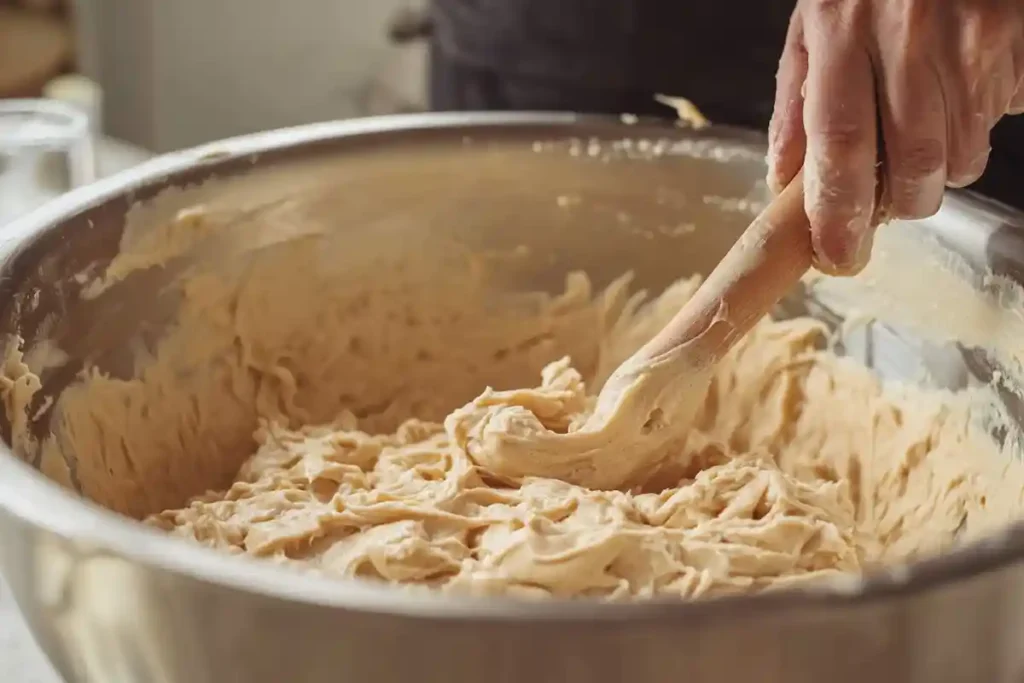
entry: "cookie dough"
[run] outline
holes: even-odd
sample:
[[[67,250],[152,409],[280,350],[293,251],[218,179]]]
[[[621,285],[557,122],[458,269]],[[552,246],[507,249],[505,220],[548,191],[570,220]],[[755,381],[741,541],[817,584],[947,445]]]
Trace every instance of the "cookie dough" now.
[[[578,446],[602,437],[587,430],[596,390],[614,366],[640,345],[696,290],[697,279],[686,279],[645,305],[635,298],[622,305],[623,280],[582,307],[607,324],[588,378],[566,356],[545,366],[535,387],[492,387],[442,420],[407,419],[394,431],[373,430],[348,410],[324,424],[297,425],[265,411],[255,435],[257,447],[228,489],[197,496],[188,505],[149,517],[147,523],[220,550],[266,558],[333,576],[356,577],[479,595],[633,598],[667,595],[694,598],[777,588],[850,575],[940,552],[1019,515],[1024,497],[1020,465],[1003,457],[973,423],[969,396],[882,385],[867,369],[830,351],[826,326],[812,319],[763,320],[715,370],[693,427],[655,459],[642,448],[587,459],[587,447],[573,448],[568,460],[556,447],[570,439]],[[589,292],[585,276],[575,274],[576,287]]]
[[[832,331],[811,319],[764,320],[715,369],[678,438],[650,447],[637,413],[611,411],[623,451],[581,448],[602,437],[586,430],[594,398],[614,369],[657,332],[696,290],[697,279],[683,279],[651,298],[593,256],[589,273],[563,271],[548,225],[525,222],[512,243],[475,242],[480,227],[444,213],[424,230],[424,176],[384,159],[359,163],[351,175],[291,170],[169,193],[134,208],[115,260],[73,276],[83,287],[82,317],[54,316],[28,347],[8,345],[0,388],[17,454],[97,504],[217,550],[293,566],[298,570],[461,594],[628,599],[663,595],[695,598],[842,579],[948,550],[1020,517],[1024,495],[1023,465],[994,443],[983,420],[996,414],[988,387],[955,394],[882,384],[866,368],[831,351]],[[1020,343],[1002,316],[963,317],[973,334]],[[914,292],[934,306],[938,279],[930,274],[886,286],[885,296]],[[390,201],[359,189],[360,177],[389,177]],[[447,153],[432,165],[462,180],[465,168]],[[906,274],[919,257],[917,242],[888,271]],[[651,432],[680,427],[669,400]],[[587,241],[611,237],[585,232],[573,254],[586,254]],[[957,297],[955,309],[990,311]],[[920,309],[929,320],[945,319],[926,306]]]

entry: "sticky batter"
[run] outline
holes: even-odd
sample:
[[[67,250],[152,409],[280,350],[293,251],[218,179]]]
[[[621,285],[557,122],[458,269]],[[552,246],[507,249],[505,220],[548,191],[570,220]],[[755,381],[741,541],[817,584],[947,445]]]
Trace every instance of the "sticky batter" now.
[[[664,595],[693,598],[778,588],[850,576],[945,551],[1019,517],[1024,506],[1023,466],[998,448],[976,418],[991,407],[986,392],[949,393],[883,385],[863,366],[829,351],[830,331],[814,319],[764,320],[713,370],[690,429],[651,450],[644,435],[675,424],[671,400],[650,426],[632,414],[612,414],[624,452],[559,451],[558,443],[588,444],[596,437],[584,430],[598,391],[613,370],[656,332],[696,290],[697,279],[683,279],[654,297],[635,290],[629,279],[570,272],[559,290],[542,228],[527,243],[487,254],[471,245],[477,226],[459,233],[425,230],[417,199],[430,193],[422,174],[406,178],[401,164],[365,161],[349,176],[289,171],[174,193],[135,209],[118,256],[106,269],[77,274],[87,301],[106,317],[81,347],[94,352],[59,396],[45,393],[60,365],[79,355],[80,330],[53,319],[52,338],[31,348],[8,347],[0,388],[18,454],[94,502],[193,542],[336,577],[353,577],[463,594],[624,599]],[[391,179],[392,200],[337,189],[379,172]],[[436,159],[432,175],[465,176],[458,160]],[[337,224],[338,201],[360,226]],[[389,205],[408,204],[408,222]],[[139,302],[136,291],[158,292]],[[458,225],[442,214],[438,225]]]
[[[810,319],[762,322],[716,370],[693,429],[637,481],[634,459],[650,456],[641,449],[622,453],[623,460],[567,461],[538,445],[538,435],[579,435],[593,404],[593,391],[568,357],[546,365],[536,387],[489,389],[441,422],[407,420],[393,433],[369,434],[349,412],[328,424],[291,428],[273,419],[263,421],[255,436],[259,446],[228,490],[197,497],[188,506],[151,517],[148,523],[216,548],[294,563],[329,575],[366,578],[480,595],[640,597],[667,595],[692,598],[781,587],[848,574],[941,551],[1016,514],[1021,500],[1020,477],[971,426],[965,398],[906,389],[884,389],[868,370],[827,350],[826,327]],[[601,341],[595,383],[651,334],[697,287],[693,279],[679,282],[651,304],[622,310]],[[1001,467],[1013,475],[1002,499],[991,494]]]

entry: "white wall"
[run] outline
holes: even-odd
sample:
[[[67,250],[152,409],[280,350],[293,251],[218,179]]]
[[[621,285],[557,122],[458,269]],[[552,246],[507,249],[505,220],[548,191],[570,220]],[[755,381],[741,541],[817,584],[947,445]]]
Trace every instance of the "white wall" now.
[[[307,122],[381,112],[367,109],[369,101],[386,110],[391,99],[372,86],[381,73],[390,73],[388,80],[404,90],[404,99],[421,100],[425,67],[423,47],[395,48],[387,43],[386,24],[398,9],[419,0],[77,0],[82,23],[83,67],[104,86],[107,132],[157,151],[179,148],[230,135]]]

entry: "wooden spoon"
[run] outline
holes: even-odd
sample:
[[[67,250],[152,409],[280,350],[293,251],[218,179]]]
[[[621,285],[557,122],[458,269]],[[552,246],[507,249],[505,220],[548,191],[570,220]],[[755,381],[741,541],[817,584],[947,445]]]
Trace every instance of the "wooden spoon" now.
[[[800,279],[813,264],[809,222],[804,209],[804,186],[802,169],[794,180],[757,216],[693,296],[661,331],[612,374],[599,395],[598,406],[609,408],[618,403],[619,394],[627,388],[639,367],[650,367],[652,372],[678,372],[680,367],[706,368],[718,362],[740,338],[750,330]],[[656,362],[684,348],[690,362],[661,364]]]
[[[803,176],[799,176],[757,217],[689,301],[657,335],[614,371],[602,388],[593,411],[579,429],[558,432],[548,429],[535,414],[531,420],[522,415],[522,405],[487,405],[482,413],[475,405],[449,416],[447,426],[458,442],[478,463],[508,477],[539,476],[553,478],[594,489],[631,489],[650,481],[669,458],[676,455],[704,401],[716,362],[805,274],[812,262],[810,227],[803,206]],[[519,425],[515,434],[508,432],[512,423]]]

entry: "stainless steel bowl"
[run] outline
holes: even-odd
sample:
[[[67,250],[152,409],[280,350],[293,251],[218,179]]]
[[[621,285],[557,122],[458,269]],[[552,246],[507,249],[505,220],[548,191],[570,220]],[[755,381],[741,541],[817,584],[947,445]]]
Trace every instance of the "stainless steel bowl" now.
[[[51,482],[6,446],[0,454],[0,565],[39,643],[68,682],[192,683],[366,680],[525,681],[861,682],[867,680],[933,683],[944,681],[1020,682],[1024,677],[1024,525],[934,560],[856,582],[848,590],[771,594],[695,603],[516,602],[415,594],[363,583],[326,580],[211,552],[164,536]],[[0,268],[0,333],[22,335],[30,345],[47,335],[72,353],[68,363],[43,375],[43,394],[57,397],[85,358],[105,358],[114,366],[134,338],[152,333],[148,324],[169,312],[158,302],[162,273],[137,279],[106,304],[83,300],[73,275],[115,256],[130,208],[171,188],[187,188],[163,200],[188,206],[215,182],[245,188],[328,173],[336,202],[305,207],[310,216],[358,231],[367,218],[398,220],[410,234],[445,234],[482,249],[508,248],[522,242],[543,247],[549,259],[508,276],[524,287],[554,289],[569,269],[586,268],[600,284],[632,265],[642,286],[658,290],[682,274],[703,270],[728,248],[763,197],[763,139],[726,128],[701,131],[562,115],[502,114],[498,115],[429,115],[324,124],[249,136],[157,159],[141,168],[74,192],[4,230]],[[991,269],[1018,279],[1024,272],[1020,215],[961,193],[950,195],[940,215],[909,230],[960,256],[979,273]],[[995,355],[961,343],[929,356],[924,342],[896,326],[878,324],[869,342],[849,349],[884,374],[912,378],[922,362],[953,387],[1000,369]],[[826,304],[795,297],[788,310],[836,317]],[[566,214],[557,197],[573,193],[596,199],[583,211]],[[707,226],[684,238],[656,227],[681,222]],[[49,412],[42,410],[32,426],[41,433],[48,429]],[[1023,414],[1008,392],[1009,413]]]

